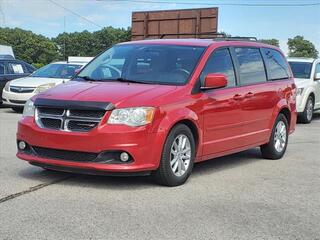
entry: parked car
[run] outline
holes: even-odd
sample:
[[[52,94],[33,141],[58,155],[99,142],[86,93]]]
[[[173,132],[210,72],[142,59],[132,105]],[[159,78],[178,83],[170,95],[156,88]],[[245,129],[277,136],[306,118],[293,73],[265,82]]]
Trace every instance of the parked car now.
[[[8,82],[7,83],[4,88],[2,96],[3,103],[8,106],[12,107],[13,110],[18,111],[22,111],[24,105],[28,99],[35,95],[59,84],[67,81],[74,77],[77,70],[84,66],[88,61],[84,62],[76,61],[72,62],[68,61],[69,62],[57,62],[49,64],[39,69],[29,76]]]
[[[19,78],[25,77],[29,75],[37,69],[33,67],[33,66],[27,63],[20,60],[14,59],[14,57],[9,55],[0,55],[0,95],[2,95],[2,92],[4,87],[8,81]],[[0,105],[2,104],[2,100],[1,98]]]
[[[310,123],[312,120],[314,111],[320,110],[320,59],[304,58],[289,58],[288,60],[292,70],[298,90],[297,91],[297,104],[298,120],[302,123]]]
[[[288,135],[295,130],[297,116],[295,103],[296,89],[293,78],[286,59],[278,48],[257,42],[245,41],[180,39],[176,40],[161,39],[130,42],[116,45],[97,57],[90,63],[71,81],[53,88],[30,99],[26,104],[22,118],[19,122],[17,135],[18,157],[40,167],[61,171],[95,174],[121,175],[126,174],[152,174],[158,183],[169,186],[183,185],[191,173],[194,163],[260,146],[263,158],[280,159],[285,153],[288,141]]]

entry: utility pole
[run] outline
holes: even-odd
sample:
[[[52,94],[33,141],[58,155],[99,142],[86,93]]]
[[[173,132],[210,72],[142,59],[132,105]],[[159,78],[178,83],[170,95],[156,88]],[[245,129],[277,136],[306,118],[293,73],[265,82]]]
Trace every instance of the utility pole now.
[[[66,18],[64,15],[64,60],[67,61],[66,52],[66,34],[65,36],[66,30]]]

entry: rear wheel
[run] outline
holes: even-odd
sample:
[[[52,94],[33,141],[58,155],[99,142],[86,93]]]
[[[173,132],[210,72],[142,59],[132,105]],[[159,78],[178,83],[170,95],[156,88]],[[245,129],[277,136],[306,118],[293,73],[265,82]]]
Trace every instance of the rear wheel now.
[[[299,122],[306,124],[310,123],[312,121],[314,109],[314,100],[312,96],[309,96],[304,110],[300,115],[299,113]]]
[[[286,150],[288,141],[288,122],[284,114],[279,114],[275,122],[272,132],[272,134],[268,143],[260,147],[262,154],[263,157],[267,159],[271,159],[276,160],[282,158]]]
[[[192,171],[195,155],[195,143],[193,135],[190,129],[186,125],[182,124],[178,124],[171,130],[167,138],[164,146],[159,168],[153,173],[154,178],[159,184],[169,186],[176,186],[181,185],[187,180],[190,175]]]

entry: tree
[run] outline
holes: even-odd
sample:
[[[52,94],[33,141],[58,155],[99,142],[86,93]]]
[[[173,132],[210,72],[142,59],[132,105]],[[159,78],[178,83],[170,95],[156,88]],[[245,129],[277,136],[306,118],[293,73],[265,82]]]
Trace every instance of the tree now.
[[[38,64],[43,65],[58,59],[58,55],[57,48],[56,44],[49,39],[41,35],[34,34],[33,32],[24,30],[17,28],[12,29],[8,28],[0,28],[0,44],[12,46],[16,57],[27,62],[31,64]]]
[[[279,44],[279,40],[275,39],[259,39],[259,43],[260,42],[271,45],[279,47],[280,45]]]
[[[318,52],[315,47],[313,43],[307,40],[305,40],[303,36],[297,36],[292,39],[290,38],[288,39],[289,57],[302,57],[317,58],[318,56]]]
[[[71,33],[64,33],[60,34],[55,38],[53,40],[59,48],[59,54],[61,59],[63,59],[67,56],[95,56],[113,45],[117,43],[126,41],[130,41],[131,37],[131,30],[129,29],[106,27],[101,30],[91,33],[87,31]]]

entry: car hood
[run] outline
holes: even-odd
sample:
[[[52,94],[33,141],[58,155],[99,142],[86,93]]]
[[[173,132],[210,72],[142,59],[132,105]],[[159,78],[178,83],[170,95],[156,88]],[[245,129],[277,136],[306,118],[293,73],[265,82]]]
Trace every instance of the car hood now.
[[[52,78],[33,77],[23,77],[25,78],[21,78],[13,80],[10,82],[10,86],[27,87],[37,87],[41,85],[46,84],[52,83],[59,84],[70,79]]]
[[[97,82],[75,81],[69,81],[68,83],[59,85],[40,94],[36,97],[43,98],[61,100],[84,101],[109,102],[118,107],[147,106],[157,106],[155,99],[159,100],[176,89],[176,86],[131,83],[117,82]]]
[[[312,81],[311,83],[310,79],[295,78],[294,80],[295,84],[297,87],[298,88],[304,88],[309,86],[310,84],[311,86]]]

